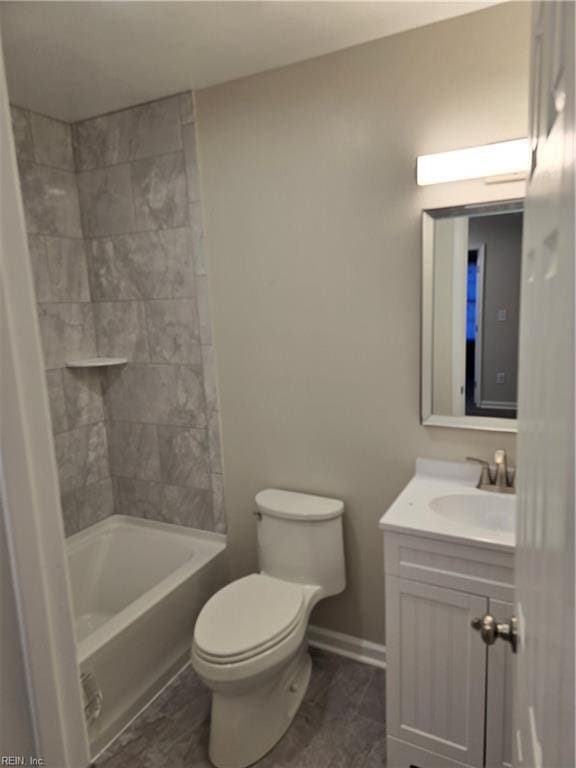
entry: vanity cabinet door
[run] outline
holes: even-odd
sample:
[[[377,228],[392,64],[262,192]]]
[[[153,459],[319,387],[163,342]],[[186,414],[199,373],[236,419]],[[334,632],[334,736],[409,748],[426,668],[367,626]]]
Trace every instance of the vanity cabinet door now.
[[[481,768],[484,762],[485,699],[486,693],[486,648],[479,634],[471,629],[470,620],[487,612],[488,602],[486,598],[386,575],[387,693],[389,735],[453,760]]]
[[[513,704],[513,669],[514,655],[508,643],[498,640],[494,645],[490,646],[487,659],[487,698],[486,721],[486,768],[511,768],[512,764]],[[489,604],[490,613],[499,621],[506,621],[515,611],[512,603],[490,599]]]

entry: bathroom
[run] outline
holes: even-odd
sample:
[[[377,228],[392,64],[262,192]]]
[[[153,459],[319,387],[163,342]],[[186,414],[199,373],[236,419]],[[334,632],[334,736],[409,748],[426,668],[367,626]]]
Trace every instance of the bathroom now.
[[[0,755],[42,759],[49,768],[200,766],[294,768],[573,765],[573,439],[574,382],[573,268],[562,260],[574,234],[548,235],[573,198],[573,175],[560,190],[539,180],[534,135],[545,145],[573,123],[573,6],[569,3],[504,2],[440,3],[2,2],[0,17],[5,74],[1,79],[2,240],[1,537],[3,572]],[[466,354],[466,290],[450,296],[437,249],[442,231],[469,232],[460,280],[487,260],[493,246],[477,234],[481,219],[524,221],[523,272],[516,238],[513,298],[498,297],[496,331],[512,345],[496,397],[464,393]],[[226,677],[250,644],[263,657],[279,635],[284,646],[294,639],[288,685],[256,695]],[[459,156],[454,177],[429,178],[451,162],[443,153],[524,139],[520,165],[470,173]],[[530,257],[541,247],[553,298],[533,298]],[[412,521],[413,497],[428,478],[438,514]],[[546,644],[542,626],[562,621],[564,643],[535,651],[523,634]],[[553,96],[539,110],[532,70],[543,60]],[[277,571],[265,561],[271,543],[283,552],[280,593],[265,593]],[[476,485],[494,526],[479,533],[473,519]],[[529,588],[537,582],[566,589],[561,609]],[[402,636],[402,610],[417,629],[412,644]],[[503,637],[518,617],[519,653]],[[518,379],[519,398],[498,395]],[[447,639],[456,664],[446,680]],[[546,214],[532,201],[560,199]],[[443,499],[451,495],[464,505],[453,511]],[[467,457],[499,463],[487,470]]]

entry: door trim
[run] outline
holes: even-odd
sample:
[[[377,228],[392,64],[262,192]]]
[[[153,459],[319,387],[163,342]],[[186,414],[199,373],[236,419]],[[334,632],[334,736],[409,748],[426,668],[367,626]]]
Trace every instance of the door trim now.
[[[484,283],[485,281],[485,262],[486,246],[484,243],[475,247],[478,253],[476,270],[477,274],[476,285],[476,307],[475,328],[476,332],[475,345],[474,378],[474,402],[477,408],[482,405],[482,364],[483,324]]]
[[[89,761],[71,612],[70,590],[65,558],[64,535],[49,408],[32,277],[2,54],[0,45],[0,259],[0,341],[2,352],[0,371],[0,489],[19,619],[19,625],[37,753],[50,768],[83,768]]]

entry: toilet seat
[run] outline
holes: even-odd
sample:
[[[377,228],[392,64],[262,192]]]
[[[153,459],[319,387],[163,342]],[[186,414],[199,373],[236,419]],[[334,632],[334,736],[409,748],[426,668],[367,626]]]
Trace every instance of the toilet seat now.
[[[248,660],[278,645],[293,633],[306,618],[306,589],[305,585],[285,581],[261,574],[252,574],[229,584],[213,596],[206,604],[199,615],[194,632],[194,650],[198,657],[211,664],[230,664]]]

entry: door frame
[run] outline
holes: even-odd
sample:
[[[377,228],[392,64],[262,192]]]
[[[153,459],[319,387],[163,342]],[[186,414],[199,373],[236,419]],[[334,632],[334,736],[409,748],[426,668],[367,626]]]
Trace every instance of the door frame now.
[[[37,757],[42,758],[48,768],[82,768],[90,763],[84,717],[71,609],[71,593],[66,564],[63,525],[48,399],[32,275],[28,248],[2,51],[0,43],[0,242],[0,340],[2,360],[0,371],[0,490],[19,620],[18,629],[23,654]]]
[[[453,219],[454,233],[452,275],[452,416],[465,416],[465,408],[466,396],[465,392],[466,376],[466,305],[468,238],[469,226],[468,217],[464,216]]]
[[[483,314],[484,292],[486,243],[471,246],[471,250],[477,250],[476,275],[476,296],[475,327],[476,333],[474,351],[475,355],[474,368],[474,403],[476,407],[482,407],[482,354],[483,332]]]

